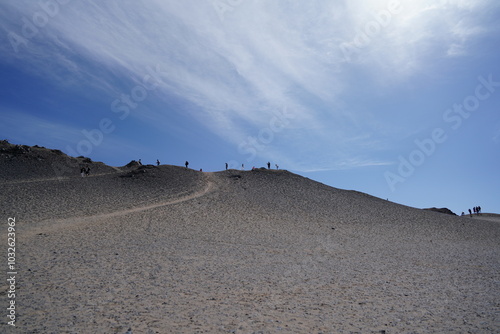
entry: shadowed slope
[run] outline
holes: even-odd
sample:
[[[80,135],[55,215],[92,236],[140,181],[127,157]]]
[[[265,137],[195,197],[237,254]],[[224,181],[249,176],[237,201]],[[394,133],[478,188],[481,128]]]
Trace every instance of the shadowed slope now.
[[[28,221],[52,220],[61,218],[89,216],[157,204],[189,195],[201,190],[205,184],[202,173],[179,167],[163,165],[161,166],[143,166],[133,169],[127,173],[116,172],[88,177],[75,177],[56,180],[36,179],[29,182],[11,183],[4,184],[4,189],[0,196],[4,213],[16,213],[21,220]]]
[[[91,175],[109,173],[116,173],[118,169],[106,165],[100,162],[93,162],[89,158],[79,157],[77,158],[68,156],[59,150],[51,149],[35,146],[17,145],[11,144],[4,140],[0,141],[0,182],[9,183],[17,183],[42,179],[47,180],[60,180],[80,176],[80,169],[83,167],[91,167]]]

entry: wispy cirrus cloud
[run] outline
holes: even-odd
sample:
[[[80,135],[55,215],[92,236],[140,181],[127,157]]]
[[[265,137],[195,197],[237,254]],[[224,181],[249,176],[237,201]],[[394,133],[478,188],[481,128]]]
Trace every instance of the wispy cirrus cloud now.
[[[255,136],[268,125],[277,109],[288,108],[295,115],[286,130],[276,134],[275,139],[258,154],[271,156],[300,149],[301,155],[320,155],[326,146],[330,152],[320,166],[365,166],[388,163],[370,158],[370,151],[386,148],[388,140],[398,140],[384,135],[374,129],[380,126],[375,110],[363,112],[344,106],[343,99],[364,93],[363,84],[368,79],[390,86],[424,68],[430,54],[439,53],[443,58],[467,54],[470,39],[486,30],[481,21],[481,12],[494,2],[487,1],[444,0],[440,1],[400,2],[400,11],[392,16],[387,26],[380,29],[351,61],[346,61],[339,46],[354,39],[382,11],[387,10],[387,1],[347,1],[333,4],[329,1],[299,2],[289,3],[262,1],[243,2],[221,19],[211,2],[143,1],[69,2],[58,12],[19,55],[5,50],[9,45],[4,40],[2,56],[27,60],[34,72],[64,87],[81,87],[108,95],[110,102],[149,73],[147,69],[159,67],[162,84],[155,90],[154,99],[159,104],[174,97],[185,102],[185,109],[164,111],[181,113],[237,146],[249,136]],[[10,18],[2,25],[3,33],[19,28],[20,19],[40,10],[36,3],[27,0],[4,4],[2,19]],[[160,119],[160,109],[133,116],[151,124]],[[291,164],[301,165],[295,154],[284,153]]]
[[[33,145],[37,144],[50,146],[51,145],[56,146],[59,142],[78,138],[78,129],[70,125],[65,124],[46,119],[42,117],[38,117],[22,111],[13,109],[4,109],[0,111],[0,121],[2,125],[2,135],[9,140],[21,142],[24,140],[28,140]],[[37,138],[42,137],[46,140],[44,143],[37,143]]]
[[[90,133],[93,129],[82,129],[81,127],[61,121],[47,119],[44,115],[36,116],[25,111],[14,109],[8,109],[4,108],[0,109],[1,139],[6,139],[14,143],[44,146],[50,148],[57,148],[71,155],[83,155],[83,152],[78,150],[78,142],[90,140],[81,131],[85,130]],[[90,145],[86,146],[86,150],[89,149],[94,152],[98,152],[97,156],[101,158],[105,157],[107,152],[113,151],[117,153],[120,152],[138,153],[147,151],[146,147],[134,142],[109,133],[102,136],[99,140],[99,144]],[[70,143],[65,146],[60,143]],[[93,140],[97,140],[94,136]]]

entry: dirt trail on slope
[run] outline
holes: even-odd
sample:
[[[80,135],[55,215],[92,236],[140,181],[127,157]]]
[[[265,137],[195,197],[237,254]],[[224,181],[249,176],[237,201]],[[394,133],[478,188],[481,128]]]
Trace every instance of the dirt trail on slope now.
[[[24,231],[23,234],[26,237],[30,237],[36,234],[42,234],[56,228],[58,229],[88,222],[109,218],[123,216],[131,213],[135,213],[184,202],[192,200],[203,196],[213,191],[216,187],[213,175],[210,173],[205,173],[205,186],[201,189],[191,194],[171,199],[158,203],[140,206],[128,209],[124,209],[106,213],[101,213],[92,215],[88,215],[52,220],[44,222],[37,226],[32,228],[28,231]]]
[[[81,218],[107,218],[114,217],[136,212],[144,211],[152,209],[169,205],[176,204],[187,201],[197,198],[201,197],[214,190],[215,185],[211,176],[208,176],[206,182],[206,184],[204,188],[192,194],[175,199],[173,199],[163,202],[144,206],[123,210],[107,213],[90,216],[78,217]]]

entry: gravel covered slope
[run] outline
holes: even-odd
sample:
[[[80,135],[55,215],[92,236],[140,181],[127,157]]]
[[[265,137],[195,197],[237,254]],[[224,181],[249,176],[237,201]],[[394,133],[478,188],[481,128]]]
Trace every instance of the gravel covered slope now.
[[[25,182],[4,183],[0,198],[2,214],[7,214],[14,210],[24,221],[29,223],[39,221],[92,215],[112,212],[159,203],[191,194],[203,188],[203,175],[195,171],[179,167],[163,165],[161,166],[141,166],[121,171],[114,171],[110,173],[86,177],[76,176],[59,180],[49,179],[30,179]]]
[[[8,188],[8,196],[2,198],[2,216],[19,216],[19,262],[18,325],[22,332],[124,333],[130,328],[135,333],[492,333],[500,331],[500,224],[495,221],[456,217],[399,205],[361,193],[333,188],[285,171],[257,170],[202,173],[178,167],[160,166],[119,173],[65,181],[44,181],[24,183]]]

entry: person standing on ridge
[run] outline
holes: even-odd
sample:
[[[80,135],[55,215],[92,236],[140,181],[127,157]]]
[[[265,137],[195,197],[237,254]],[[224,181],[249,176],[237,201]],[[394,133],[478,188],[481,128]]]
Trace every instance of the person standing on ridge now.
[[[188,168],[189,163],[187,160],[185,163],[185,167]]]
[[[225,165],[225,169],[228,170],[228,164],[226,161]]]
[[[267,164],[268,169],[270,169],[271,164],[269,161]]]

